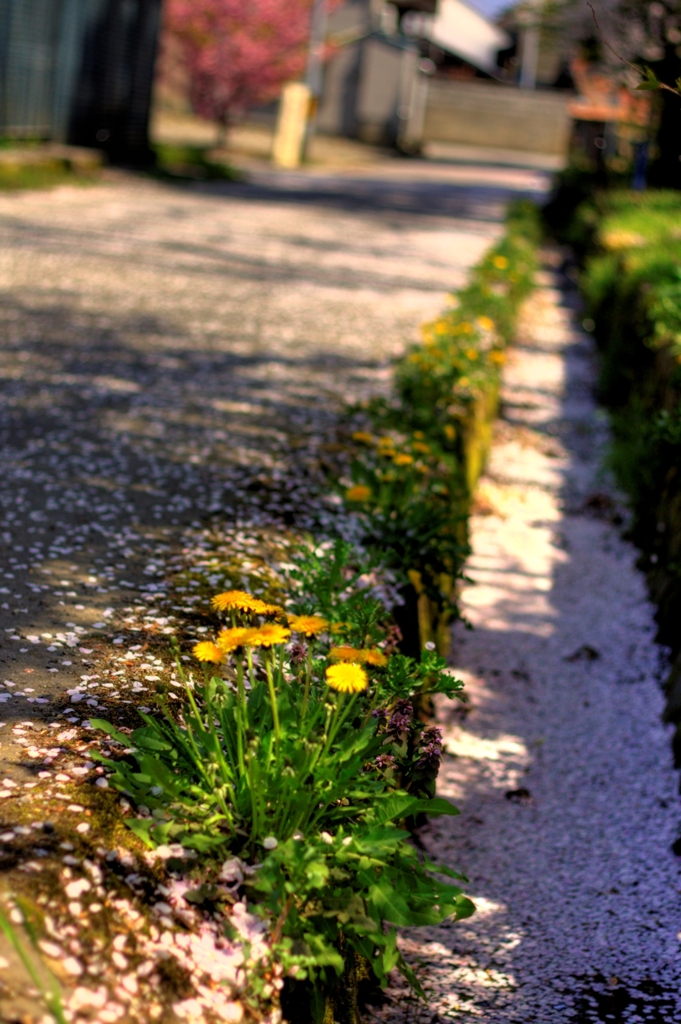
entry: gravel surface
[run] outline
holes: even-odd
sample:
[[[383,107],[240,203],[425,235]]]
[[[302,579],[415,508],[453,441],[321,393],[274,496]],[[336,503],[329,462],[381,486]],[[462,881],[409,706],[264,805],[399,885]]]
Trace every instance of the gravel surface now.
[[[456,629],[453,665],[466,682],[471,704],[461,712],[444,703],[439,709],[448,751],[440,777],[440,791],[460,806],[462,817],[439,821],[423,839],[434,858],[466,873],[478,913],[464,923],[404,935],[404,947],[430,993],[427,1009],[414,1003],[399,986],[375,1016],[386,1021],[478,1020],[495,1024],[681,1021],[681,949],[680,862],[670,849],[679,832],[678,777],[672,768],[668,731],[661,725],[663,654],[654,642],[655,626],[642,575],[635,568],[636,551],[621,537],[621,517],[602,468],[608,428],[593,401],[594,359],[591,341],[575,328],[551,276],[545,273],[543,286],[528,305],[523,328],[504,375],[503,412],[488,472],[481,484],[472,525],[472,553],[462,605],[475,630]]]
[[[545,190],[546,179],[535,172],[397,162],[365,172],[257,173],[248,184],[178,187],[123,176],[92,187],[0,195],[0,221],[4,242],[0,257],[0,556],[0,765],[8,780],[33,785],[36,768],[5,723],[52,721],[58,712],[74,724],[115,700],[138,705],[162,669],[158,656],[182,609],[163,606],[167,561],[212,514],[222,524],[239,518],[246,526],[267,516],[305,526],[304,506],[318,479],[320,459],[342,402],[382,390],[389,378],[389,359],[417,334],[418,324],[435,313],[498,232],[508,197]],[[124,665],[140,667],[131,692]]]

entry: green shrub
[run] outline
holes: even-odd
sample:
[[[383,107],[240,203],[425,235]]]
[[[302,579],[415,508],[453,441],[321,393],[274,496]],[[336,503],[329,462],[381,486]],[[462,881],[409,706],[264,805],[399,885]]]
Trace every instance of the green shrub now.
[[[418,430],[410,437],[391,431],[378,437],[362,432],[354,433],[354,441],[359,446],[351,466],[352,486],[345,491],[346,502],[356,511],[362,530],[363,541],[383,563],[395,571],[401,586],[408,586],[417,572],[425,590],[434,601],[451,604],[452,595],[443,593],[442,577],[455,578],[468,553],[465,529],[468,505],[466,488],[459,462],[453,455],[426,441],[424,432]]]
[[[78,184],[82,185],[96,180],[98,174],[94,171],[88,174],[79,173],[70,168],[62,160],[46,161],[39,163],[11,163],[0,161],[0,190],[46,189],[65,184]]]
[[[588,206],[598,214],[582,275],[582,287],[601,353],[600,394],[611,412],[613,429],[611,464],[630,497],[633,514],[632,536],[641,548],[654,599],[660,603],[661,638],[676,652],[680,647],[677,624],[681,609],[681,498],[679,424],[681,397],[681,195],[667,191],[636,193],[622,191],[594,195]]]
[[[242,175],[228,163],[212,159],[207,149],[203,147],[163,144],[157,144],[154,148],[156,159],[155,176],[180,180],[217,180],[236,181],[241,180]]]
[[[428,598],[432,628],[421,631],[420,643],[439,631],[441,639],[449,616],[457,613],[455,584],[468,552],[466,528],[470,498],[489,446],[506,346],[513,338],[520,305],[532,287],[536,268],[536,249],[541,237],[540,219],[535,205],[522,201],[510,206],[505,234],[472,271],[468,283],[452,297],[450,306],[434,321],[423,326],[421,344],[411,346],[395,363],[394,400],[373,403],[368,410],[368,428],[355,432],[356,451],[345,499],[362,517],[365,543],[398,573],[407,605],[413,607],[422,593]]]

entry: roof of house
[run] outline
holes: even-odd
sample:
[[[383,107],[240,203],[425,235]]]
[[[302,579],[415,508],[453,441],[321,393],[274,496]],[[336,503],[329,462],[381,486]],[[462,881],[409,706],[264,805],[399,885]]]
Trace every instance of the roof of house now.
[[[464,60],[480,70],[493,74],[498,70],[497,53],[511,46],[511,39],[507,32],[492,22],[479,11],[462,0],[440,0],[435,14],[413,12],[409,17],[411,34],[426,38],[446,52]]]

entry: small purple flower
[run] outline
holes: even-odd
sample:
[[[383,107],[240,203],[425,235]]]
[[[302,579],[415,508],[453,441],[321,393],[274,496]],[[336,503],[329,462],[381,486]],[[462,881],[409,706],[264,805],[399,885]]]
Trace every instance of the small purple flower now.
[[[386,654],[391,654],[395,652],[399,649],[399,645],[403,639],[402,632],[397,624],[393,624],[388,629],[385,647],[384,649]]]
[[[441,750],[443,743],[442,736],[442,728],[437,726],[429,726],[422,732],[422,742],[427,743],[432,743],[439,746]]]
[[[387,709],[383,707],[373,709],[372,713],[372,717],[376,719],[380,722],[387,720],[388,714]]]
[[[378,769],[386,770],[395,767],[395,756],[388,754],[380,754],[375,758],[374,763]]]
[[[305,662],[308,654],[308,648],[304,643],[296,642],[290,646],[289,651],[291,662],[294,664],[300,664]]]
[[[442,756],[443,745],[441,728],[433,726],[424,729],[421,739],[422,744],[419,752],[420,756],[417,762],[417,767],[421,769],[437,773],[439,769]]]
[[[411,725],[413,713],[413,706],[407,699],[397,700],[395,705],[387,727],[387,732],[393,739],[401,739],[403,734],[408,731]]]

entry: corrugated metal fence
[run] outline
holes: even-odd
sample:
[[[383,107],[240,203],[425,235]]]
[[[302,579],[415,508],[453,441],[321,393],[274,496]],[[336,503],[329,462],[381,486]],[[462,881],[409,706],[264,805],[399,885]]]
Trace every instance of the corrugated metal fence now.
[[[106,149],[114,160],[140,157],[148,150],[147,129],[162,0],[0,0],[0,137],[46,139]]]

